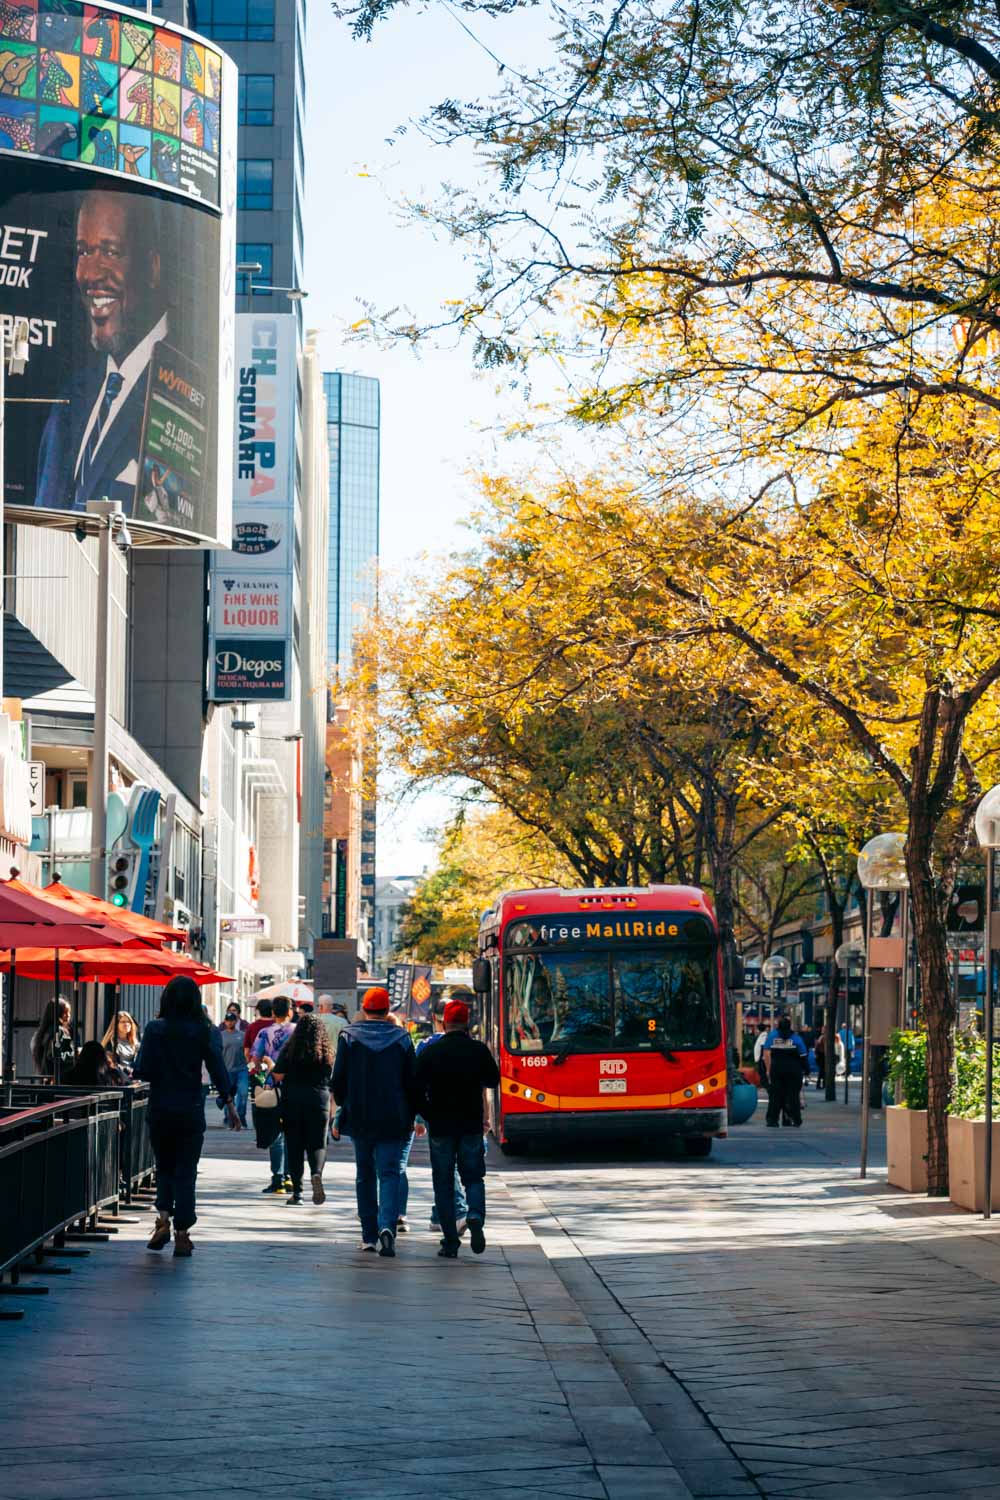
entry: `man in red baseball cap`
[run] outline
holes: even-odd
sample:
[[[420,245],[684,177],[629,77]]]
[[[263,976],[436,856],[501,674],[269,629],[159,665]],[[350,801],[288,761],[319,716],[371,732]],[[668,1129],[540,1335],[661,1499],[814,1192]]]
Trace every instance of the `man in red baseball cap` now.
[[[432,1046],[423,1049],[417,1061],[419,1111],[427,1122],[435,1200],[443,1235],[439,1255],[443,1258],[457,1258],[460,1241],[456,1220],[454,1185],[456,1168],[465,1190],[468,1206],[467,1220],[471,1247],[477,1255],[485,1250],[484,1224],[486,1213],[485,1185],[484,1090],[499,1086],[499,1068],[487,1046],[469,1036],[470,1008],[463,1000],[451,999],[444,1008],[444,1036]]]
[[[362,1229],[362,1251],[394,1257],[404,1153],[413,1129],[417,1098],[415,1054],[409,1032],[389,1021],[390,997],[384,986],[369,989],[362,999],[362,1017],[344,1030],[338,1047],[332,1083],[335,1102],[345,1110],[346,1130],[353,1142],[356,1160],[356,1194]]]

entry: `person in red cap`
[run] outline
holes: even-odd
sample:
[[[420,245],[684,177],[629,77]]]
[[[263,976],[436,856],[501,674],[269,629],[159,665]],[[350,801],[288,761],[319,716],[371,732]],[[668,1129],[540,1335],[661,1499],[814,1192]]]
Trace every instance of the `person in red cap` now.
[[[444,1008],[444,1035],[439,1042],[425,1048],[416,1062],[420,1113],[427,1122],[435,1201],[442,1230],[440,1257],[456,1259],[460,1242],[456,1220],[454,1185],[456,1167],[468,1202],[467,1220],[471,1247],[477,1255],[485,1250],[484,1222],[486,1217],[484,1119],[484,1089],[498,1087],[501,1077],[489,1048],[469,1035],[470,1010],[466,1002],[452,998]]]
[[[362,1251],[394,1257],[404,1153],[414,1126],[417,1099],[415,1054],[409,1032],[389,1021],[390,999],[387,989],[377,986],[364,993],[361,1016],[342,1033],[334,1069],[332,1085],[335,1101],[345,1111],[341,1128],[350,1135],[355,1149],[357,1202],[362,1229]]]

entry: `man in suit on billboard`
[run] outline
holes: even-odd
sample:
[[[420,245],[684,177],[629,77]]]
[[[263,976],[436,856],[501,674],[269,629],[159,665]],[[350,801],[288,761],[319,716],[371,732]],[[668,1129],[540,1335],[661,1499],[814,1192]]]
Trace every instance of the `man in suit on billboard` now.
[[[84,194],[77,214],[75,248],[75,283],[83,306],[93,357],[74,373],[48,418],[39,447],[36,506],[83,511],[90,499],[119,499],[127,515],[132,513],[143,430],[149,367],[155,346],[168,335],[168,315],[162,290],[157,208],[149,198],[97,188]]]

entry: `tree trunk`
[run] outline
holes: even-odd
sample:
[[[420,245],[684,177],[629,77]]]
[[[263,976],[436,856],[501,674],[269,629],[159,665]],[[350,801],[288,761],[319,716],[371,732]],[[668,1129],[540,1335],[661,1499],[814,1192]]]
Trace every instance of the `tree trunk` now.
[[[923,805],[911,807],[906,856],[910,890],[912,922],[921,976],[923,1006],[927,1028],[928,1114],[928,1193],[934,1196],[947,1196],[949,1188],[947,1128],[947,1111],[951,1091],[955,1010],[948,969],[946,927],[931,864],[931,828]]]

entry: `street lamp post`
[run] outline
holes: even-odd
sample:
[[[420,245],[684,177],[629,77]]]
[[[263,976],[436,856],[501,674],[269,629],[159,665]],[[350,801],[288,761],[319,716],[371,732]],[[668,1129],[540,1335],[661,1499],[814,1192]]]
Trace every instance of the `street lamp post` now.
[[[994,871],[996,850],[1000,845],[1000,784],[985,794],[976,812],[975,827],[977,838],[986,855],[986,880],[984,934],[984,1034],[986,1050],[985,1069],[985,1147],[984,1170],[984,1219],[991,1219],[992,1197],[993,1057],[994,1028],[993,961]]]
[[[111,644],[110,616],[111,602],[111,543],[124,552],[132,542],[120,501],[87,501],[87,513],[98,521],[98,561],[97,616],[94,701],[94,732],[90,790],[92,855],[90,866],[90,892],[106,899],[108,750],[109,711],[108,702]]]
[[[860,1178],[867,1177],[871,1038],[872,948],[874,893],[878,891],[895,891],[906,893],[908,882],[905,861],[906,834],[893,832],[875,836],[867,842],[859,854],[857,864],[859,881],[867,892],[865,932],[865,973],[863,1021],[864,1026],[862,1075]],[[905,933],[905,917],[901,923]]]
[[[851,972],[864,967],[866,951],[865,943],[845,942],[838,946],[834,955],[834,962],[844,975],[844,1004],[843,1008],[844,1022],[845,1085],[844,1100],[845,1105],[849,1103],[850,1068],[848,1055],[847,1038],[850,1028],[850,980]],[[836,1050],[836,1040],[839,1035],[839,1017],[834,1017],[834,1056],[833,1065],[835,1070]]]

